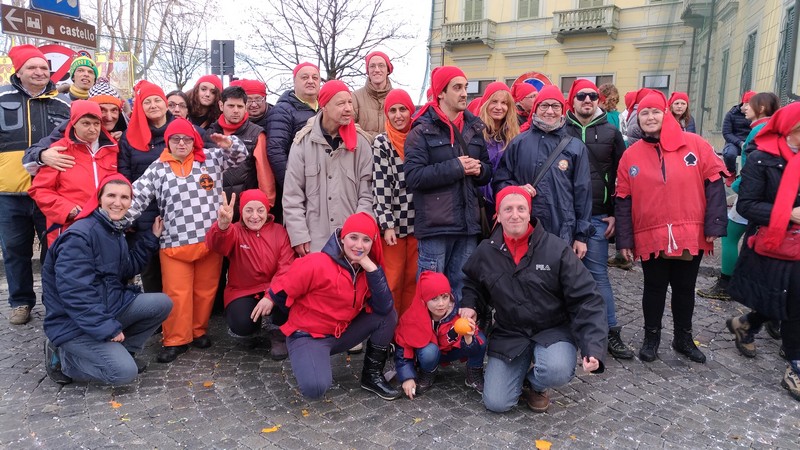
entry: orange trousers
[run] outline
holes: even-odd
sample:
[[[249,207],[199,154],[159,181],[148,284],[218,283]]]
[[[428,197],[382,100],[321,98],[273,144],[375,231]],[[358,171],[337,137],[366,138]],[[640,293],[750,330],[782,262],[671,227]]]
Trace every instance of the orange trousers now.
[[[221,271],[222,255],[209,251],[204,242],[174,248],[162,249],[160,255],[163,285],[163,292],[173,300],[172,311],[162,325],[164,346],[177,346],[187,344],[206,334]]]
[[[384,264],[384,270],[388,285],[392,293],[395,309],[400,317],[412,303],[416,288],[418,261],[418,254],[417,241],[412,235],[397,239],[397,244],[390,246],[383,242]]]

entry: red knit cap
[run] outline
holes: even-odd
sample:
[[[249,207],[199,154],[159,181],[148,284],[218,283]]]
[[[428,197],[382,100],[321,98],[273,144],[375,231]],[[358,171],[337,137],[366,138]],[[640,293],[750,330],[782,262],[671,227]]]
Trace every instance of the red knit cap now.
[[[495,204],[497,205],[498,212],[502,201],[507,195],[515,194],[523,196],[526,200],[530,211],[532,207],[532,198],[526,190],[519,186],[507,186],[499,191],[496,195],[496,200]]]
[[[313,67],[319,74],[319,67],[311,63],[307,62],[303,62],[297,65],[296,65],[292,72],[294,78],[295,77],[296,77],[298,72],[303,68],[306,67]]]
[[[519,82],[521,83],[516,83],[512,86],[511,91],[514,101],[518,103],[531,94],[539,91],[536,87],[529,83],[523,82]]]
[[[624,100],[626,108],[628,112],[628,114],[631,114],[635,105],[635,102],[637,91],[629,91],[631,92],[627,92],[624,96]]]
[[[372,57],[378,56],[384,59],[388,68],[387,75],[393,73],[393,66],[389,59],[388,55],[379,51],[375,51],[370,53],[366,56],[365,61],[368,68],[369,62]]]
[[[203,148],[203,141],[193,124],[186,119],[178,117],[173,119],[167,127],[164,136],[164,138],[169,152],[169,140],[171,136],[180,134],[192,137],[194,139],[193,144],[193,155],[195,160],[199,162],[205,161],[206,157]]]
[[[101,119],[102,119],[102,115],[100,107],[98,103],[87,100],[74,100],[70,106],[70,119],[69,124],[72,125],[82,117],[88,115]]]
[[[200,77],[195,85],[195,86],[199,86],[201,83],[205,82],[213,84],[217,90],[217,91],[221,92],[223,89],[223,85],[221,79],[216,75],[205,75]]]
[[[141,80],[134,88],[134,103],[126,134],[127,139],[133,148],[140,151],[147,152],[149,148],[150,141],[152,137],[148,120],[144,112],[143,103],[145,99],[153,96],[157,96],[163,99],[166,104],[167,100],[162,89],[156,85],[146,80]]]
[[[640,113],[643,109],[650,108],[654,108],[665,112],[664,116],[659,141],[663,149],[667,151],[675,151],[685,144],[684,134],[680,125],[672,114],[667,111],[667,101],[665,96],[662,92],[655,90],[650,90],[650,93],[643,98],[638,104],[638,110]],[[641,117],[640,114],[637,119]]]
[[[466,78],[466,76],[460,68],[453,66],[442,66],[434,69],[431,74],[431,93],[433,102],[438,104],[438,96],[447,86],[452,79],[456,77],[462,77]]]
[[[247,95],[259,95],[265,97],[267,96],[267,87],[266,83],[258,80],[242,79],[230,83],[231,86],[237,86],[241,87]]]
[[[486,88],[481,101],[481,105],[485,103],[490,99],[493,94],[500,91],[505,91],[511,93],[511,89],[503,82],[496,81],[489,84]]]
[[[743,95],[741,101],[742,104],[747,103],[748,103],[751,98],[757,93],[753,91],[746,91]]]
[[[546,100],[556,100],[564,107],[566,102],[560,89],[560,88],[554,85],[548,85],[543,87],[536,99],[532,108],[532,111],[536,111],[536,110],[541,103]]]
[[[349,216],[345,221],[341,229],[340,238],[343,238],[351,233],[357,232],[366,235],[372,239],[372,247],[369,254],[370,257],[377,265],[382,266],[383,262],[383,255],[380,234],[380,230],[374,218],[369,214],[365,212],[359,212]]]
[[[334,96],[341,92],[350,92],[349,88],[346,84],[339,80],[331,80],[324,83],[319,93],[318,102],[320,108],[325,107]],[[347,125],[343,125],[339,127],[339,135],[342,139],[345,146],[349,151],[355,151],[357,144],[357,133],[354,120],[351,119]]]
[[[19,45],[11,48],[8,53],[9,58],[12,60],[12,64],[16,72],[20,70],[29,59],[36,58],[41,58],[47,61],[45,55],[36,47],[32,45],[27,44],[23,45]]]
[[[566,100],[566,109],[569,111],[574,111],[573,105],[575,97],[579,91],[589,88],[600,95],[599,89],[596,84],[589,80],[583,79],[576,79],[573,83],[570,89],[568,96]]]
[[[413,101],[410,96],[405,90],[401,89],[392,89],[387,95],[384,102],[384,112],[388,117],[388,112],[391,106],[398,104],[402,104],[413,114],[415,111],[415,106]]]
[[[682,100],[689,104],[689,98],[687,93],[683,92],[677,92],[677,91],[672,93],[672,94],[668,100],[668,105],[671,107],[673,103],[677,100]]]
[[[425,302],[429,301],[443,294],[451,294],[452,290],[449,282],[446,276],[441,273],[430,271],[423,271],[420,275],[417,283],[416,294],[417,298]]]
[[[256,201],[261,203],[267,208],[267,212],[269,212],[270,204],[268,199],[266,195],[261,190],[257,189],[250,189],[242,192],[239,197],[239,202],[240,216],[244,208],[248,203],[252,201]]]
[[[100,204],[99,200],[99,196],[105,185],[114,180],[122,181],[130,187],[132,192],[132,187],[130,181],[121,174],[117,172],[108,175],[100,181],[95,195],[91,196],[83,206],[80,213],[75,217],[75,221],[88,217],[92,212],[98,208]]]

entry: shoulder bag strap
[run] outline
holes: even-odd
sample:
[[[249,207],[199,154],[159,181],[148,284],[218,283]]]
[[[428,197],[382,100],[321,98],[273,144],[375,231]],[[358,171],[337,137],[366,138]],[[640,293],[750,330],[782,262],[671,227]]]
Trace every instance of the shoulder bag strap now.
[[[558,157],[568,144],[572,138],[571,136],[564,136],[559,143],[555,150],[551,153],[539,172],[536,175],[531,185],[535,188],[541,180],[552,165],[556,158]]]

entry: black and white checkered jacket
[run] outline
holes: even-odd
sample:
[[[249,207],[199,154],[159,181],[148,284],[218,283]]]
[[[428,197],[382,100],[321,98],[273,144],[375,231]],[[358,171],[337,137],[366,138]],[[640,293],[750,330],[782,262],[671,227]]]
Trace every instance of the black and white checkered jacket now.
[[[234,143],[228,151],[218,148],[205,149],[206,159],[203,163],[194,160],[191,172],[185,176],[180,176],[173,171],[168,161],[163,161],[161,157],[153,162],[133,185],[133,199],[131,207],[126,216],[131,221],[136,219],[152,200],[156,200],[165,227],[160,239],[160,247],[164,249],[205,242],[206,232],[213,224],[217,217],[217,209],[221,201],[223,172],[230,167],[235,167],[247,158],[247,150],[241,140],[235,136],[229,136]]]
[[[397,153],[386,134],[379,134],[373,143],[374,165],[374,184],[373,188],[374,198],[373,206],[377,222],[382,230],[394,228],[398,238],[405,237],[414,233],[414,214],[413,195],[407,190],[403,165],[403,161]]]

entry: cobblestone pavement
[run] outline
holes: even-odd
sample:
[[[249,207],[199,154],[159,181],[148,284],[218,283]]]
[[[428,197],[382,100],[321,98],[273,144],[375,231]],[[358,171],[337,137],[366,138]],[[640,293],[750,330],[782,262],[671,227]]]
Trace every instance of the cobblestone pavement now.
[[[779,384],[786,365],[778,356],[779,343],[764,333],[756,340],[759,355],[751,360],[739,355],[724,324],[725,318],[744,312],[742,305],[698,298],[694,321],[695,336],[709,360],[706,364],[694,364],[671,350],[671,317],[668,309],[659,360],[653,363],[607,359],[607,371],[600,375],[579,374],[569,385],[551,392],[552,406],[547,414],[533,414],[522,404],[507,414],[491,414],[483,408],[479,395],[464,387],[462,365],[445,367],[431,392],[412,400],[384,401],[359,388],[362,355],[334,357],[335,385],[322,401],[307,402],[298,393],[289,362],[270,361],[265,349],[247,350],[238,347],[226,333],[222,317],[212,316],[213,348],[203,350],[192,349],[170,365],[154,363],[131,385],[116,388],[78,383],[62,387],[47,379],[43,365],[42,305],[37,305],[28,326],[8,325],[7,290],[0,293],[0,448],[114,448],[137,449],[164,448],[397,448],[535,448],[537,440],[552,442],[553,448],[800,448],[800,402],[793,400]],[[638,265],[632,272],[610,269],[624,338],[637,351],[642,339],[640,303],[643,276]],[[718,264],[713,258],[705,263],[697,287],[709,287]],[[153,337],[143,355],[153,360],[159,344]]]

